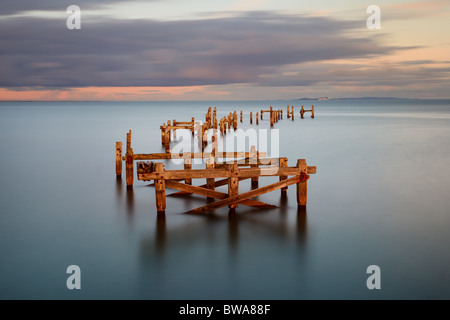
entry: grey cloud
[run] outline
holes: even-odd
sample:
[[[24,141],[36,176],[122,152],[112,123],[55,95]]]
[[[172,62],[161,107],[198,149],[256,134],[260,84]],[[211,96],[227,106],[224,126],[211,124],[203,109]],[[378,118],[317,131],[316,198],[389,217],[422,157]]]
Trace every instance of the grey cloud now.
[[[259,83],[262,75],[288,65],[333,59],[361,58],[390,53],[402,48],[383,46],[379,37],[358,37],[352,34],[360,28],[360,21],[345,21],[322,17],[298,16],[270,13],[255,12],[234,17],[210,19],[166,21],[142,20],[104,20],[82,23],[82,30],[67,30],[64,20],[29,18],[0,20],[0,86],[9,88],[38,86],[48,87],[121,86],[182,86],[242,83]],[[300,85],[312,84],[312,78],[299,81]],[[273,85],[283,85],[283,79]]]
[[[137,1],[135,0],[94,0],[96,1],[88,0],[2,0],[0,6],[1,10],[0,15],[1,16],[16,14],[20,12],[29,11],[65,11],[69,5],[77,5],[84,9],[96,8],[105,5],[115,3],[122,3],[126,4],[126,2],[131,1]],[[164,1],[162,0],[149,0],[152,1]]]

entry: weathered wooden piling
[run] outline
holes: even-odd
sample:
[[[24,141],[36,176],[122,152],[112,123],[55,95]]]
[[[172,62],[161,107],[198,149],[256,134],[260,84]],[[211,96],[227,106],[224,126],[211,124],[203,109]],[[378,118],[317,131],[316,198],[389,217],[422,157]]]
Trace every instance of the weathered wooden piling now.
[[[165,213],[166,205],[165,184],[165,180],[161,179],[155,179],[154,183],[155,187],[155,195],[156,201],[157,213]],[[156,163],[155,166],[155,171],[156,173],[160,173],[164,172],[164,164],[162,163]]]
[[[256,112],[256,122],[257,126],[259,123],[259,119],[258,112]]]
[[[290,116],[290,107],[291,106],[287,105],[287,117],[289,120]]]
[[[259,167],[258,166],[258,155],[255,146],[251,146],[250,151],[249,157],[250,167],[255,168]],[[251,178],[251,187],[253,188],[257,188],[258,186],[259,179],[258,176],[256,176]]]
[[[252,112],[250,112],[250,124],[252,124],[252,120],[253,116],[252,117]]]
[[[270,126],[273,127],[274,123],[274,117],[273,113],[272,106],[270,106]]]
[[[184,170],[190,170],[192,167],[192,162],[190,153],[185,153],[183,154],[184,162]],[[185,181],[186,184],[191,185],[192,183],[192,179],[186,178]]]
[[[131,148],[129,148],[126,154],[126,179],[127,189],[132,189],[133,187],[133,176],[134,168],[133,163],[134,165],[133,153],[133,149]]]
[[[121,178],[122,174],[122,142],[116,142],[116,176]]]
[[[243,112],[241,109],[240,114],[240,121],[242,124],[243,120]]]
[[[297,199],[298,207],[303,207],[307,205],[307,179],[305,179],[297,183]],[[307,169],[306,160],[304,159],[298,159],[297,162],[297,167],[302,175],[308,177],[307,173]]]
[[[279,159],[279,167],[282,168],[288,167],[288,159],[285,157]],[[286,194],[288,188],[287,186],[283,188],[281,188],[281,192],[282,194]],[[282,181],[287,179],[288,177],[284,175],[279,177],[279,181]]]
[[[291,117],[293,121],[294,119],[294,106],[292,106]]]
[[[239,193],[239,186],[238,171],[238,167],[237,163],[234,163],[234,164],[230,166],[228,170],[229,170],[228,187],[228,196],[230,197],[237,196]],[[238,208],[238,203],[231,203],[227,206],[231,209],[235,209],[237,206]]]
[[[161,131],[161,144],[165,144],[165,137],[166,125],[164,122],[163,125],[160,127]]]
[[[206,188],[210,190],[215,190],[215,179],[213,178],[206,178]],[[215,164],[215,160],[213,156],[211,155],[209,159],[206,160],[206,169],[214,169]],[[211,200],[214,198],[209,197],[206,199]]]

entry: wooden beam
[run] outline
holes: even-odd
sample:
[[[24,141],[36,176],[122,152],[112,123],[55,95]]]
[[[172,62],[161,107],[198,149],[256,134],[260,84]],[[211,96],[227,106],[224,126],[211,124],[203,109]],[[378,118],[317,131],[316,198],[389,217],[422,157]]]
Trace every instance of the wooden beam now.
[[[204,169],[182,170],[173,170],[165,171],[162,173],[138,173],[138,179],[146,181],[150,180],[161,179],[168,180],[187,179],[225,178],[231,177],[228,170],[220,168],[216,168],[214,169]],[[274,166],[270,167],[256,168],[242,168],[238,170],[237,175],[238,177],[249,178],[263,176],[291,176],[299,174],[299,169],[296,167],[291,167],[281,168]]]
[[[252,190],[242,194],[229,197],[201,207],[191,210],[185,213],[192,214],[196,214],[205,213],[210,211],[216,209],[235,203],[239,203],[240,202],[260,195],[266,193],[297,183],[300,179],[299,175],[280,182],[273,183],[267,186]]]
[[[184,196],[192,194],[192,192],[184,191],[179,191],[181,192],[177,192],[167,195],[168,196],[173,196],[175,197],[180,196]],[[215,188],[228,184],[228,179],[223,179],[219,180],[216,180],[215,183]],[[205,184],[198,186],[200,188],[205,188],[208,186]],[[239,181],[241,181],[249,179],[250,178],[239,178]],[[175,181],[173,180],[165,180],[168,181]]]
[[[223,199],[228,198],[228,194],[225,193],[207,189],[203,187],[192,186],[177,182],[172,181],[167,179],[166,183],[166,187],[178,190],[181,190],[187,194],[197,194],[199,195],[217,199]],[[278,208],[276,206],[255,200],[242,200],[241,204],[253,207],[262,208]],[[227,182],[228,182],[228,179],[223,179]]]

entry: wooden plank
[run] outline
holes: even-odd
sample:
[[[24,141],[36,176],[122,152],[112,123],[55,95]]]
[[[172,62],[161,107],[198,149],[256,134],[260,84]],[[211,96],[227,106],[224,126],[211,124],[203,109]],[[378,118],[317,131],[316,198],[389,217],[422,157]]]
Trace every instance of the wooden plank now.
[[[204,169],[182,170],[172,170],[159,174],[155,172],[151,173],[138,173],[138,179],[146,181],[157,179],[171,180],[182,179],[195,179],[218,178],[226,178],[230,176],[228,170],[221,168],[216,168],[214,169]],[[274,166],[270,167],[256,168],[242,168],[238,170],[237,177],[250,178],[260,176],[291,176],[300,174],[297,167],[291,167],[281,168]]]
[[[296,176],[280,182],[273,183],[267,186],[252,190],[242,194],[229,197],[201,207],[191,210],[185,213],[192,214],[196,214],[205,213],[210,211],[216,209],[235,203],[239,203],[240,202],[260,195],[269,192],[294,184],[298,182],[300,178],[299,176]]]

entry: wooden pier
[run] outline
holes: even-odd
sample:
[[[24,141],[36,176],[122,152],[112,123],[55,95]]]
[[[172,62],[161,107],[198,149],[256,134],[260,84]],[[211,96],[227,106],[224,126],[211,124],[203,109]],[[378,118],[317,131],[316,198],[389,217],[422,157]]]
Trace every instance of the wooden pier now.
[[[205,121],[196,121],[193,116],[190,121],[169,120],[161,126],[161,139],[165,152],[159,153],[135,154],[131,145],[131,130],[127,133],[125,155],[122,149],[122,142],[116,142],[116,177],[121,180],[122,172],[122,163],[125,162],[126,185],[128,189],[132,189],[134,181],[134,162],[138,161],[136,166],[137,179],[143,181],[154,181],[156,205],[157,213],[165,213],[166,207],[166,188],[179,190],[167,196],[186,196],[192,194],[206,196],[210,201],[217,200],[204,206],[186,212],[197,214],[206,213],[219,208],[228,206],[233,212],[240,204],[263,209],[277,207],[251,198],[280,189],[283,194],[287,192],[288,186],[296,184],[297,204],[300,208],[307,205],[307,181],[316,171],[316,166],[307,166],[305,159],[298,159],[295,167],[288,167],[288,158],[269,158],[266,153],[257,151],[255,146],[251,147],[249,152],[218,152],[218,141],[219,135],[225,136],[232,129],[237,130],[238,122],[238,114],[235,110],[217,121],[217,108],[212,111],[211,106],[205,115]],[[197,136],[202,152],[170,153],[171,134],[175,137],[178,129],[190,130],[193,136]],[[269,109],[256,112],[256,125],[263,119],[263,113],[270,113],[270,127],[284,118],[282,109],[274,110],[271,105]],[[169,170],[165,169],[163,162],[154,162],[153,160],[168,160],[171,159],[183,159],[183,169]],[[244,193],[239,193],[239,182],[251,179],[252,190]],[[279,181],[259,188],[259,180],[263,177],[279,177]],[[213,129],[212,144],[212,152],[203,152],[207,141],[207,133],[209,129]],[[205,169],[192,169],[192,159],[202,159],[205,164]],[[287,118],[294,120],[294,106],[287,105]],[[205,179],[206,184],[199,186],[193,186],[192,181],[196,179]],[[218,192],[214,188],[228,184],[228,192]],[[300,111],[302,119],[305,112],[311,112],[314,119],[314,106],[309,110],[304,110],[303,105]],[[239,120],[243,123],[243,113],[241,109]],[[253,113],[250,112],[250,125],[253,121]]]

